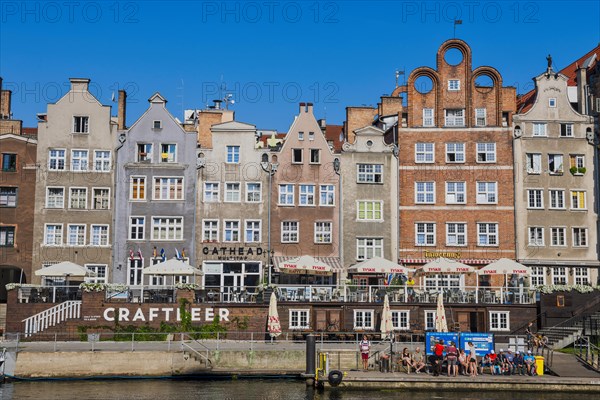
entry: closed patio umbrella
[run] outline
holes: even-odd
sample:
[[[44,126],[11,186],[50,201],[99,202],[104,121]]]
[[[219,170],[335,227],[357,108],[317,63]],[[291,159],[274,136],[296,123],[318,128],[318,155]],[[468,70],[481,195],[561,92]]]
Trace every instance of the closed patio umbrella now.
[[[443,292],[438,293],[436,313],[435,326],[436,332],[448,332],[447,323],[445,314],[445,310],[443,302]]]
[[[392,315],[390,307],[388,295],[386,294],[384,298],[384,302],[381,317],[381,326],[380,328],[382,336],[382,339],[391,338],[393,331],[393,326]]]
[[[275,293],[271,293],[269,306],[268,317],[268,322],[267,327],[272,341],[274,337],[278,337],[282,333],[281,326],[278,314],[277,307],[277,299]]]

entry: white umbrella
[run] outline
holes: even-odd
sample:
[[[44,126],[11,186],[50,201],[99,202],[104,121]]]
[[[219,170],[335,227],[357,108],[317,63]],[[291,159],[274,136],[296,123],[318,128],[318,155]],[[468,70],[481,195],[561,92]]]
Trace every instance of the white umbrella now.
[[[462,263],[456,260],[444,258],[438,258],[424,265],[419,271],[421,273],[446,274],[460,274],[471,273],[475,272],[475,268]]]
[[[437,304],[435,324],[435,328],[436,332],[448,332],[447,323],[445,315],[445,310],[443,302],[443,292],[438,293]]]
[[[183,261],[172,258],[172,259],[159,263],[150,266],[143,269],[143,273],[147,275],[203,275],[202,271],[188,264]]]
[[[84,267],[69,261],[66,261],[48,266],[35,271],[35,276],[56,277],[64,277],[68,276],[73,277],[93,277],[97,275],[95,272],[88,269]]]
[[[382,312],[381,317],[381,326],[380,330],[382,335],[382,339],[391,338],[393,331],[393,326],[391,309],[390,308],[388,295],[386,294],[384,298],[384,303]]]
[[[275,293],[271,293],[269,306],[268,317],[268,331],[272,339],[278,336],[282,333],[281,326],[278,314],[277,307],[277,299]]]
[[[331,266],[318,260],[310,256],[307,255],[303,256],[290,259],[282,263],[280,263],[279,268],[283,273],[294,274],[300,274],[323,275],[331,276],[333,274],[333,270]]]
[[[414,270],[405,267],[399,264],[383,258],[381,257],[373,257],[373,258],[366,260],[356,264],[348,269],[348,273],[358,273],[387,274],[394,273],[407,275],[410,272],[414,272]]]
[[[502,258],[498,260],[489,264],[478,271],[478,275],[492,275],[496,274],[503,275],[531,275],[531,268],[512,260],[506,258]]]

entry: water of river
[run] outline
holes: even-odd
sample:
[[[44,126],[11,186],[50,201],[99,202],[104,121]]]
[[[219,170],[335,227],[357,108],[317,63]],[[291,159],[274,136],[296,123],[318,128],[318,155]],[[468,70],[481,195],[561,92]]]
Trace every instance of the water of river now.
[[[110,399],[129,400],[157,400],[168,399],[187,400],[191,399],[230,400],[348,400],[368,399],[377,400],[404,399],[408,397],[412,400],[440,399],[459,400],[501,400],[526,399],[561,400],[565,398],[566,393],[547,393],[525,394],[514,392],[436,392],[426,391],[409,393],[395,390],[369,391],[330,389],[323,392],[319,392],[300,381],[290,380],[222,380],[218,381],[198,380],[166,380],[145,379],[141,380],[62,381],[17,382],[0,384],[0,400],[69,400],[73,399],[100,400]],[[585,395],[577,394],[577,400],[597,399],[596,395]]]

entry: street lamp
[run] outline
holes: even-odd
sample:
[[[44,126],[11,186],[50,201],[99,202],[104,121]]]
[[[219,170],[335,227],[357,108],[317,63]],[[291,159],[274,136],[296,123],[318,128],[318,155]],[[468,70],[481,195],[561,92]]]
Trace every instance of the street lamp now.
[[[340,172],[341,164],[340,160],[337,156],[333,161],[333,167],[335,174],[339,176],[338,185],[339,183],[338,192],[339,199],[338,214],[338,250],[340,257],[340,261],[343,267],[344,263],[343,254],[344,254],[343,241],[343,219],[342,212],[343,206],[342,199],[342,176]],[[339,285],[340,277],[338,273],[337,282]]]
[[[263,153],[261,157],[261,168],[269,174],[269,186],[268,191],[269,195],[268,200],[268,253],[267,265],[268,271],[268,285],[271,285],[271,280],[272,258],[274,252],[271,247],[271,209],[272,187],[272,178],[276,171],[278,167],[278,163],[269,161],[269,153]]]

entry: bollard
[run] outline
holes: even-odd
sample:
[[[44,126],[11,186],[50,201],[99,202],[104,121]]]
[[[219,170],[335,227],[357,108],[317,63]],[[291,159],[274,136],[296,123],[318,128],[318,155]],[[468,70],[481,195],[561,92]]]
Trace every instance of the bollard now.
[[[313,335],[308,335],[306,339],[306,372],[300,376],[306,379],[306,385],[315,385],[316,360],[316,337]]]

